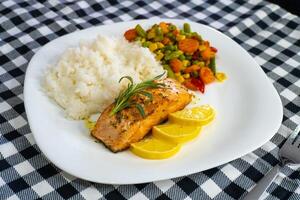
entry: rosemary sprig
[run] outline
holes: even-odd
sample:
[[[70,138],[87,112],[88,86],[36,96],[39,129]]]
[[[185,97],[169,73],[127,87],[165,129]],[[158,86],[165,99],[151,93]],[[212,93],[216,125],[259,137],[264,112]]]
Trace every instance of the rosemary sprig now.
[[[115,104],[113,108],[110,113],[111,116],[126,108],[130,107],[134,107],[133,106],[137,108],[142,117],[145,117],[145,113],[144,109],[142,105],[138,103],[133,101],[132,98],[137,95],[142,95],[146,97],[151,101],[153,97],[151,93],[147,91],[146,90],[146,89],[153,88],[160,88],[165,87],[165,84],[155,82],[155,80],[157,80],[161,78],[165,73],[163,73],[151,79],[137,84],[133,84],[133,79],[129,76],[125,76],[120,78],[119,83],[124,79],[128,79],[129,81],[128,86],[127,84],[127,89],[121,92],[115,100]]]

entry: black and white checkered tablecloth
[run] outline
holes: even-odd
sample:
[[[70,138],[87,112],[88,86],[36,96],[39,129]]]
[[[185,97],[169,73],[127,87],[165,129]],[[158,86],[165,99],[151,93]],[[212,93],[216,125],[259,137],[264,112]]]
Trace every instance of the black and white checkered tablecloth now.
[[[155,199],[240,199],[259,181],[270,168],[278,163],[278,150],[287,137],[300,121],[300,19],[277,6],[260,0],[221,0],[197,1],[187,2],[183,0],[153,1],[97,1],[48,0],[2,0],[0,4],[0,143],[0,199],[34,199],[40,197],[44,199]],[[253,152],[241,158],[224,165],[199,173],[184,177],[146,184],[130,185],[109,185],[97,184],[81,180],[71,176],[53,166],[44,156],[36,145],[27,122],[23,101],[23,90],[24,76],[28,63],[33,55],[45,44],[58,37],[77,30],[99,25],[152,17],[177,18],[187,19],[212,26],[235,40],[249,52],[261,66],[279,93],[284,107],[284,116],[282,125],[277,134],[265,145]],[[300,176],[298,166],[285,166],[263,195],[263,199],[300,199]]]

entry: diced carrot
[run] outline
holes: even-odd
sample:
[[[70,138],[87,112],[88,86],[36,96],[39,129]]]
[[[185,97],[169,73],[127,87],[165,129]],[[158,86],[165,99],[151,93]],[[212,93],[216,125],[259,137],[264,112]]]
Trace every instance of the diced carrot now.
[[[124,34],[124,36],[126,39],[127,40],[131,42],[132,41],[137,37],[137,33],[135,29],[131,29],[127,30]]]
[[[188,67],[184,70],[185,73],[189,73],[194,71],[198,71],[200,68],[200,66],[196,65],[192,65]]]
[[[163,43],[165,45],[169,43],[170,43],[170,39],[168,37],[164,37],[162,41],[160,42]]]
[[[175,36],[179,34],[179,30],[177,29],[176,28],[173,32],[173,33]]]
[[[169,32],[168,25],[168,24],[164,22],[160,22],[162,23],[159,23],[159,25],[163,33],[168,33]]]
[[[183,83],[183,85],[189,89],[194,90],[195,91],[199,89],[193,84],[192,85],[191,79],[186,79]]]
[[[199,45],[199,41],[194,39],[189,38],[185,38],[187,39],[180,40],[178,44],[179,49],[184,52],[187,53],[193,53],[198,49]]]
[[[175,59],[170,60],[170,65],[173,71],[176,73],[180,72],[181,67],[182,69],[183,64],[179,59],[175,58]]]
[[[212,52],[210,48],[206,48],[205,50],[201,52],[201,56],[203,59],[204,60],[208,60],[214,56],[215,54],[216,53]]]
[[[203,84],[208,84],[213,82],[215,79],[214,75],[212,71],[209,67],[202,67],[200,70],[200,76],[201,80],[205,83]]]
[[[204,41],[204,45],[208,47],[210,46],[210,45],[209,41]]]

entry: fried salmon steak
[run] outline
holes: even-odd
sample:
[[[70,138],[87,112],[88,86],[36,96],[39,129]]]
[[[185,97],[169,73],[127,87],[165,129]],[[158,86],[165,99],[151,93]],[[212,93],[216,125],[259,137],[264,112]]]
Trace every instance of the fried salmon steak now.
[[[101,114],[92,132],[93,136],[105,144],[111,151],[116,152],[124,150],[130,146],[130,144],[140,141],[152,128],[154,126],[166,120],[169,114],[182,109],[191,102],[192,96],[185,87],[175,80],[167,78],[159,81],[167,86],[163,88],[159,88],[147,89],[147,92],[151,93],[153,97],[151,101],[147,98],[143,96],[138,96],[132,99],[143,106],[145,113],[144,119],[135,107],[125,108],[116,114],[111,116],[110,113],[115,104],[112,104],[105,109]]]

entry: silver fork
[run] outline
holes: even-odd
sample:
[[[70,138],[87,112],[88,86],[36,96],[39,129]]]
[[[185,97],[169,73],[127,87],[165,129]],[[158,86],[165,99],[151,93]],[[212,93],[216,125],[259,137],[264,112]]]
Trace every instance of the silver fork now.
[[[296,164],[300,164],[300,137],[298,134],[300,130],[300,123],[297,127],[289,137],[282,147],[279,151],[279,155],[280,163],[277,165],[267,173],[251,191],[245,196],[244,200],[257,200],[267,188],[269,185],[274,179],[279,171],[280,168],[285,165],[291,163]]]

